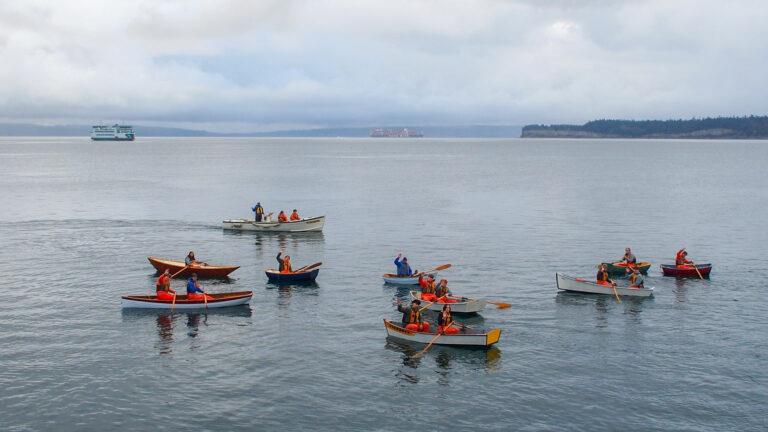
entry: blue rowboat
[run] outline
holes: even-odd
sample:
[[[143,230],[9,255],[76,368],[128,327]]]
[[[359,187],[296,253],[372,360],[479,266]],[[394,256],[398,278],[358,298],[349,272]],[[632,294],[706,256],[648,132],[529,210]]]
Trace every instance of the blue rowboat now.
[[[319,273],[319,267],[312,270],[292,273],[281,273],[277,270],[271,269],[267,269],[265,272],[270,282],[277,283],[311,282],[315,280]]]

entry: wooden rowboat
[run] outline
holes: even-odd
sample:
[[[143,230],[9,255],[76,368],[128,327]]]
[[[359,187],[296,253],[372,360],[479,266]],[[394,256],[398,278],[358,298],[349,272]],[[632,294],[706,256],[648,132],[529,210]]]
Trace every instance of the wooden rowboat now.
[[[396,274],[386,273],[383,276],[383,278],[385,283],[396,285],[418,285],[418,275],[414,276],[397,276]],[[421,273],[421,275],[426,276],[430,274],[437,275],[437,272],[431,272],[429,273]]]
[[[222,228],[225,230],[246,231],[267,232],[311,232],[322,231],[325,220],[325,216],[320,216],[296,221],[279,222],[277,221],[268,221],[256,222],[255,220],[239,219],[230,219],[222,221]]]
[[[450,304],[452,313],[459,314],[468,314],[477,313],[483,310],[486,305],[486,301],[481,299],[473,299],[464,297],[448,296],[449,299],[456,300],[456,303],[446,303],[436,302],[432,303],[427,306],[428,310],[436,311],[440,312],[445,304]],[[412,299],[417,299],[421,300],[421,293],[416,291],[411,291],[410,294]],[[423,299],[422,302],[426,302]]]
[[[239,266],[219,266],[209,265],[193,264],[176,277],[182,277],[191,276],[192,273],[196,273],[199,278],[225,278],[231,273],[239,268]],[[158,273],[163,273],[167,268],[173,274],[183,269],[186,264],[182,261],[174,261],[151,256],[147,259],[156,269]]]
[[[610,275],[623,276],[627,274],[627,263],[609,263],[605,263],[608,272]],[[652,265],[650,262],[637,262],[636,267],[641,274],[646,274]]]
[[[279,270],[271,269],[264,270],[270,282],[277,283],[311,282],[315,280],[319,273],[319,267],[312,270],[295,273],[281,273]]]
[[[595,282],[556,273],[556,278],[557,288],[561,290],[586,293],[610,295],[614,296],[614,289],[610,286],[600,285]],[[616,293],[621,296],[644,297],[652,296],[654,288],[630,288],[626,286],[616,286]]]
[[[675,265],[670,265],[662,264],[661,267],[664,276],[668,276],[684,278],[699,278],[699,275],[693,266],[678,267]],[[708,263],[706,264],[696,264],[696,267],[703,278],[708,278],[712,269],[712,265]]]
[[[206,301],[202,300],[187,300],[186,295],[177,295],[175,305],[172,300],[158,300],[155,295],[129,295],[122,296],[121,305],[122,308],[139,308],[162,309],[195,309],[206,308]],[[252,291],[213,294],[208,294],[214,298],[207,300],[207,308],[219,308],[242,305],[248,303],[253,295]]]
[[[456,346],[465,347],[488,348],[495,344],[499,341],[501,330],[497,328],[487,331],[465,328],[456,334],[444,334],[434,340],[434,345]],[[427,344],[434,339],[437,333],[420,332],[416,332],[406,329],[403,325],[384,319],[384,325],[389,338],[412,343]]]

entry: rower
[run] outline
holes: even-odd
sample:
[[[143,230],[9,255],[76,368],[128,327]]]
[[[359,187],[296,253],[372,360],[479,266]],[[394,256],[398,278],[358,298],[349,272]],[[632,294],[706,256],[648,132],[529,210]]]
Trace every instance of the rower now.
[[[675,261],[676,267],[681,268],[690,267],[693,263],[692,261],[687,259],[687,252],[684,247],[683,249],[681,249],[676,253],[676,257]]]
[[[169,287],[171,286],[170,279],[170,273],[169,269],[165,269],[162,275],[157,279],[156,284],[156,295],[158,300],[173,300],[173,298],[176,293]]]
[[[293,209],[292,213],[290,217],[290,221],[297,221],[301,220],[301,219],[297,211],[297,209]]]
[[[628,246],[625,250],[624,256],[620,262],[622,263],[626,263],[627,267],[629,268],[633,268],[636,266],[637,262],[636,258],[629,247]]]
[[[255,220],[256,222],[260,222],[263,220],[264,210],[260,203],[261,202],[257,202],[255,206],[251,208],[255,215]]]
[[[194,264],[197,264],[198,262],[193,251],[189,251],[188,255],[185,258],[185,264],[186,266],[190,266]]]
[[[399,301],[397,307],[398,311],[403,313],[402,322],[407,330],[429,332],[429,323],[423,321],[420,308],[421,301],[417,299],[414,299],[409,307],[404,307]]]
[[[203,300],[207,298],[209,300],[214,299],[204,292],[201,287],[198,281],[197,274],[193,273],[187,282],[187,300]]]
[[[442,303],[456,303],[456,300],[450,298],[451,293],[447,286],[448,282],[446,278],[442,278],[435,288],[435,295],[437,302]],[[434,275],[433,278],[434,281]]]
[[[610,279],[607,271],[607,267],[605,264],[601,264],[597,273],[596,280],[599,285],[613,286],[614,282]]]
[[[402,254],[398,254],[394,262],[397,268],[397,277],[413,276],[413,272],[410,267],[408,263],[407,257],[402,257]]]
[[[279,264],[279,269],[280,273],[292,273],[292,269],[290,260],[290,256],[286,255],[285,257],[281,257],[282,252],[279,252],[276,258]]]
[[[456,334],[460,332],[459,328],[454,327],[455,323],[452,318],[451,309],[450,305],[446,304],[438,315],[437,320],[437,326],[438,334],[444,333],[445,334]]]
[[[644,288],[644,279],[637,268],[632,268],[631,273],[629,278],[630,288],[640,289]]]
[[[425,281],[420,275],[419,280],[419,284],[422,288],[421,299],[430,302],[434,302],[438,299],[435,293],[436,289],[435,284],[435,280],[433,275],[429,275],[429,278]]]
[[[288,221],[287,216],[286,216],[284,211],[281,210],[278,215],[278,222],[286,222]]]

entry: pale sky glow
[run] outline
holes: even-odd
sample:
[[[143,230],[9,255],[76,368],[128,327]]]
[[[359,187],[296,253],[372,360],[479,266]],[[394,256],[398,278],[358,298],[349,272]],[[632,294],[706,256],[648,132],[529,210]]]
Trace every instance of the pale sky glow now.
[[[760,1],[446,1],[393,0],[383,1],[197,1],[55,1],[0,1],[0,122],[83,123],[114,121],[205,128],[215,130],[257,130],[297,127],[396,125],[443,125],[583,122],[595,118],[657,118],[720,115],[768,114],[765,78],[768,73],[768,2]]]

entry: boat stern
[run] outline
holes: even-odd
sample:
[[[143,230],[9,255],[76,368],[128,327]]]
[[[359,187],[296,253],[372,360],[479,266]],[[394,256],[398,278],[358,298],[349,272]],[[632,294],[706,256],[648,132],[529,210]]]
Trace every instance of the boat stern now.
[[[490,330],[486,335],[486,344],[484,344],[488,347],[491,346],[499,341],[501,332],[501,329],[497,328]]]

